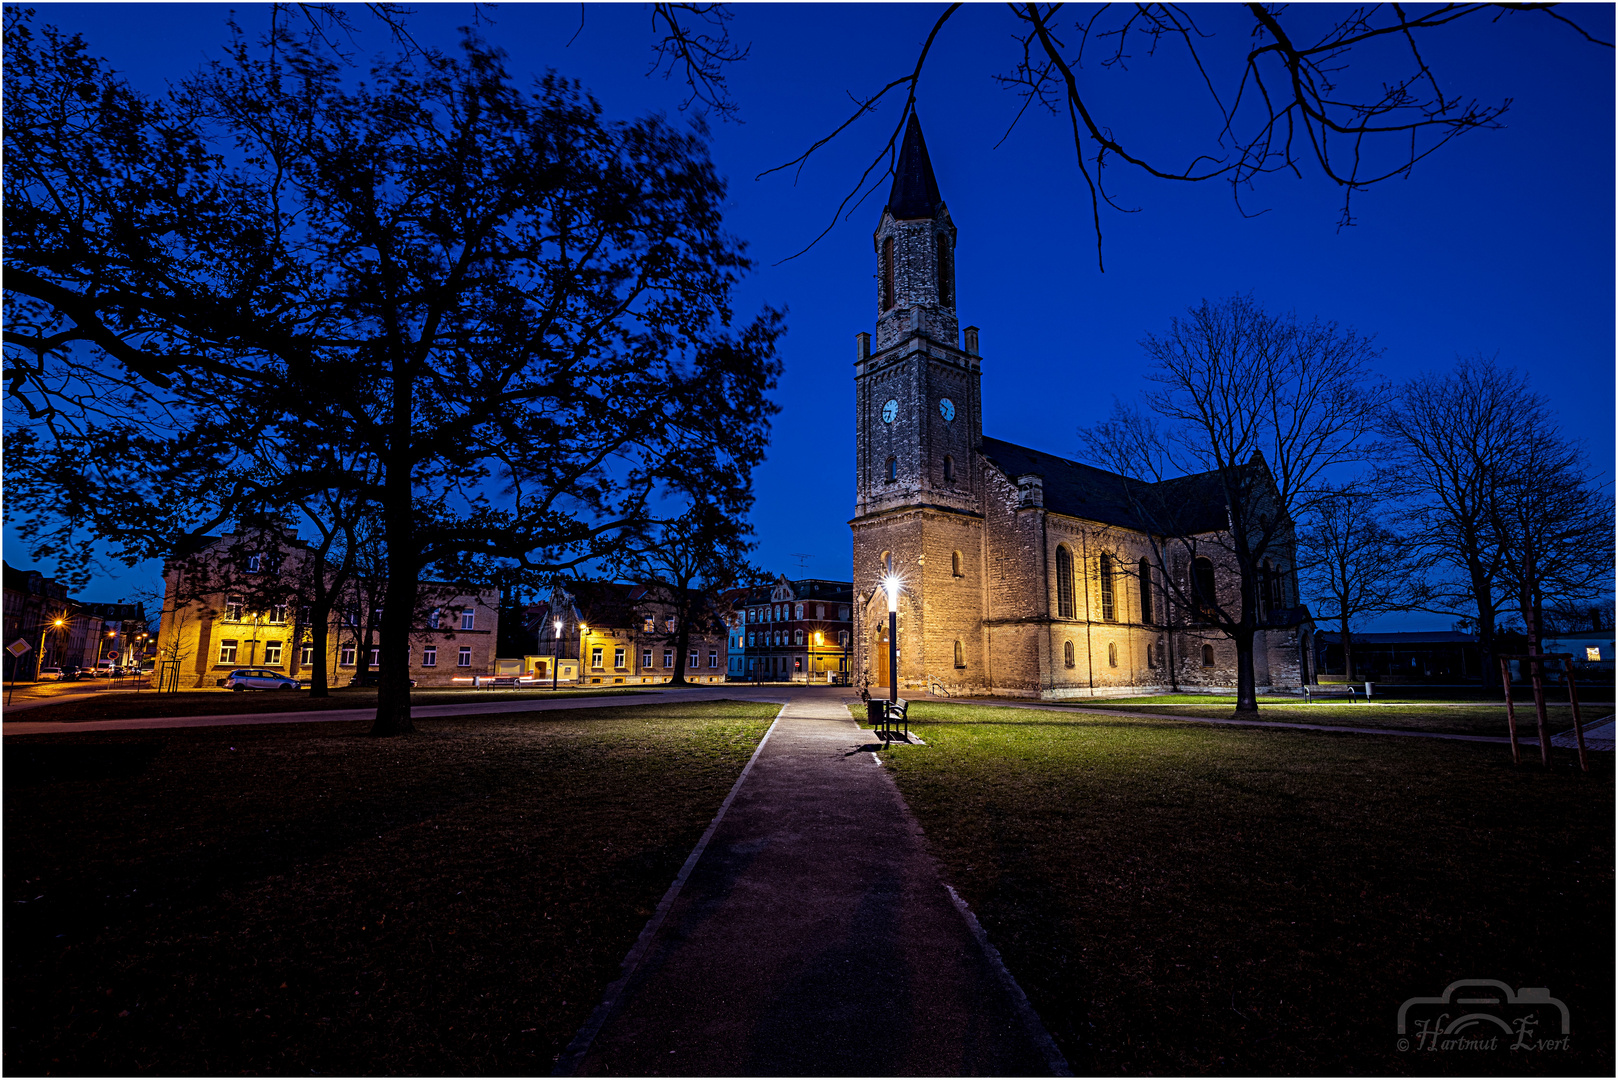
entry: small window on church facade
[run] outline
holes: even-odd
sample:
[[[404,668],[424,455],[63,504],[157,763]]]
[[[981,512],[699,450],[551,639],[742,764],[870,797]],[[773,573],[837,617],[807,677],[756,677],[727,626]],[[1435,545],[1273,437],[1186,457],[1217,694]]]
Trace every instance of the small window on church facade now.
[[[943,478],[945,483],[953,483],[955,478],[953,458],[949,455],[945,455],[943,461]]]
[[[964,576],[962,570],[962,559],[960,551],[954,551],[951,558],[952,576],[958,578]]]
[[[1072,618],[1074,614],[1072,559],[1066,546],[1059,546],[1056,555],[1057,600],[1058,616],[1064,618]]]
[[[966,667],[964,653],[964,648],[961,640],[954,640],[954,666],[958,669],[963,669]]]
[[[890,482],[896,481],[897,477],[897,461],[896,457],[890,457],[886,463],[886,480]]]
[[[880,264],[880,310],[885,312],[895,305],[894,291],[893,238],[889,236],[883,240]]]
[[[1146,650],[1146,659],[1148,668],[1157,668],[1157,647],[1156,643],[1148,643]]]
[[[1113,560],[1109,553],[1101,553],[1099,561],[1100,588],[1102,616],[1105,621],[1115,621],[1115,613],[1113,571]]]
[[[1149,625],[1153,622],[1152,578],[1150,565],[1147,558],[1143,557],[1139,560],[1138,569],[1140,587],[1141,619],[1142,623]],[[1150,666],[1150,652],[1148,658]]]
[[[1202,667],[1209,670],[1215,666],[1214,651],[1212,645],[1204,644],[1201,649],[1202,659]]]
[[[1108,659],[1109,667],[1117,668],[1118,664],[1117,644],[1113,642],[1108,643]]]
[[[1071,641],[1064,642],[1063,650],[1064,666],[1071,669],[1075,666],[1074,651],[1074,647]]]
[[[954,306],[954,264],[952,246],[947,234],[938,234],[937,240],[938,285],[940,303],[945,306]]]

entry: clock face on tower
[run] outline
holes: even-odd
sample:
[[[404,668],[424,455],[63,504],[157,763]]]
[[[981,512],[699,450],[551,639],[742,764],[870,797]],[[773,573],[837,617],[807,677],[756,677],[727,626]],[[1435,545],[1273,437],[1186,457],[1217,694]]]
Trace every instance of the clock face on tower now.
[[[890,399],[884,405],[882,409],[882,418],[885,423],[891,423],[896,417],[898,409],[898,404],[896,400]]]
[[[940,400],[939,407],[941,415],[946,422],[952,421],[956,414],[956,408],[953,402],[950,398],[945,397]]]

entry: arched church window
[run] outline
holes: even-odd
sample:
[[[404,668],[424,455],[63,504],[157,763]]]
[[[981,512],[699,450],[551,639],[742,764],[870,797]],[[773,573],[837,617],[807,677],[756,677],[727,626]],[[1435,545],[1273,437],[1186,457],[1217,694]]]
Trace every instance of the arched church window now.
[[[1157,646],[1155,642],[1148,642],[1146,650],[1146,658],[1148,668],[1157,668]]]
[[[1214,650],[1212,645],[1204,644],[1201,649],[1202,661],[1202,667],[1209,670],[1215,666],[1214,655]]]
[[[893,559],[891,551],[884,551],[881,557],[881,568],[884,576],[889,575],[893,572]]]
[[[1217,608],[1216,603],[1214,566],[1211,559],[1200,555],[1192,561],[1192,588],[1198,618],[1205,621],[1214,621]]]
[[[1150,565],[1147,557],[1142,557],[1139,561],[1138,568],[1141,602],[1141,620],[1143,624],[1151,624],[1153,620],[1152,578]]]
[[[893,237],[889,236],[883,240],[880,263],[880,310],[885,312],[894,306],[894,267],[893,263],[894,245]]]
[[[938,285],[940,303],[945,306],[953,306],[955,302],[954,293],[954,265],[952,245],[948,236],[942,233],[937,236]]]
[[[886,479],[891,482],[897,480],[897,461],[896,457],[889,457],[886,463]]]
[[[1064,618],[1073,618],[1074,612],[1072,557],[1065,545],[1057,548],[1056,559],[1057,597],[1058,616]]]
[[[1113,561],[1111,555],[1105,552],[1100,555],[1100,585],[1102,616],[1105,621],[1115,621],[1114,585],[1113,578]]]
[[[1074,647],[1072,641],[1065,641],[1063,648],[1064,667],[1072,669],[1075,665],[1074,652]]]
[[[943,478],[946,483],[953,483],[955,478],[954,475],[954,465],[952,456],[945,455],[943,461]]]
[[[962,559],[960,551],[953,551],[951,556],[952,576],[958,578],[963,576],[962,567]]]
[[[965,662],[963,643],[959,640],[954,640],[954,666],[958,669],[964,669],[966,665]]]
[[[1118,659],[1117,644],[1114,642],[1109,642],[1108,647],[1108,659],[1109,667],[1117,668],[1118,664]]]

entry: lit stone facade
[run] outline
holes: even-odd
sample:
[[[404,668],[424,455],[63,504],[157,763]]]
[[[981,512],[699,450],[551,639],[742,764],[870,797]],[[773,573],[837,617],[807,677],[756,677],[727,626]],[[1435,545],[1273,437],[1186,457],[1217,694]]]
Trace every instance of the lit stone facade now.
[[[1191,594],[1192,558],[1170,555],[1170,566],[1160,566],[1166,546],[1134,528],[1121,508],[1121,486],[1140,482],[982,435],[978,328],[958,329],[954,291],[955,227],[940,197],[917,121],[911,119],[889,201],[875,233],[878,315],[875,337],[861,332],[856,343],[856,508],[852,526],[855,618],[854,679],[876,692],[888,685],[887,601],[878,585],[890,568],[904,581],[898,612],[898,672],[901,691],[1062,698],[1171,689],[1235,687],[1236,645],[1180,605],[1171,604],[1162,575],[1176,574],[1181,598]],[[1290,545],[1283,545],[1263,602],[1267,623],[1255,638],[1255,679],[1260,688],[1310,682],[1311,625],[1299,602]],[[1220,604],[1235,608],[1240,585],[1233,565],[1206,544],[1202,552]],[[1210,477],[1170,481],[1206,495]]]

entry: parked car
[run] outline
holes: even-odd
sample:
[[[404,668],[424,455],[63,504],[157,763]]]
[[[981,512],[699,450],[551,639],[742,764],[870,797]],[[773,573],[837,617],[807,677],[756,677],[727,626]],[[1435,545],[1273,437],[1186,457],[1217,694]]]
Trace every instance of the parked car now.
[[[63,670],[61,666],[57,665],[46,665],[39,668],[38,679],[41,681],[58,681],[62,679],[63,675]]]
[[[77,663],[69,662],[62,665],[59,677],[60,681],[77,681],[84,676],[84,671]]]
[[[261,669],[235,669],[225,678],[223,685],[227,688],[238,692],[251,689],[280,690],[294,690],[299,688],[298,681],[287,676],[273,671]]]

